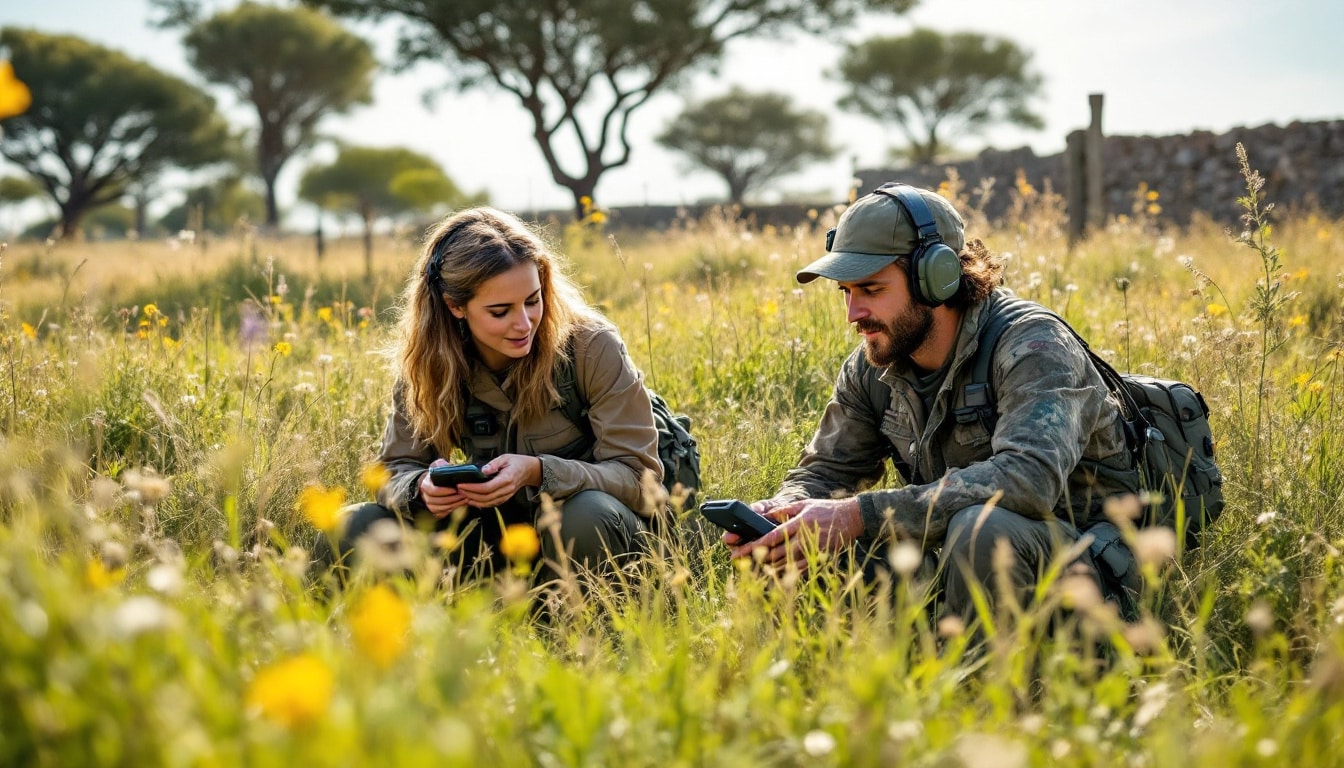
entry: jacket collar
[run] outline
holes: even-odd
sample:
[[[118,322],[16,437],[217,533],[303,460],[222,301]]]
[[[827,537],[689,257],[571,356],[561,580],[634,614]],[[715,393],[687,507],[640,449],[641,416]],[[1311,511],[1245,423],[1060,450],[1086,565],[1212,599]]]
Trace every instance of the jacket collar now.
[[[485,366],[477,362],[472,363],[468,383],[468,387],[473,397],[483,403],[500,412],[510,412],[513,408],[513,402],[496,381],[495,378]]]

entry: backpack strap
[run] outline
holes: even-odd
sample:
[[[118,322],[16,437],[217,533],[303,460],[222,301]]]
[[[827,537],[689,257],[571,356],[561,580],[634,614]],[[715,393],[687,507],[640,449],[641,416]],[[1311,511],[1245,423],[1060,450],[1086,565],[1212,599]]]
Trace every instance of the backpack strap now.
[[[579,428],[584,435],[591,439],[594,435],[588,413],[588,405],[578,387],[575,357],[572,338],[566,346],[566,357],[558,364],[555,383],[561,400],[560,409],[569,421]]]
[[[996,304],[981,331],[971,381],[963,389],[963,405],[953,411],[959,424],[980,421],[991,434],[997,424],[998,416],[991,372],[994,353],[1002,333],[1015,322],[1033,316],[1044,316],[1054,318],[1077,340],[1119,404],[1126,443],[1132,455],[1139,458],[1152,426],[1143,414],[1120,374],[1106,361],[1095,353],[1090,346],[1065,319],[1042,305],[1012,297]]]

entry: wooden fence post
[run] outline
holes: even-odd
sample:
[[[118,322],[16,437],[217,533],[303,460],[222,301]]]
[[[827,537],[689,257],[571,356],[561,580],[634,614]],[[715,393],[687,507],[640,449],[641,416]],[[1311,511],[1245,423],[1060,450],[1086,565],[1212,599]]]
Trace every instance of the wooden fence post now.
[[[1066,140],[1065,159],[1065,181],[1066,209],[1068,213],[1068,244],[1071,249],[1085,234],[1087,215],[1087,195],[1085,153],[1086,130],[1078,129],[1069,133]]]
[[[1104,176],[1102,118],[1103,93],[1089,94],[1089,103],[1091,111],[1091,122],[1087,132],[1086,142],[1087,192],[1087,214],[1088,224],[1095,229],[1105,225],[1106,210],[1103,180]]]

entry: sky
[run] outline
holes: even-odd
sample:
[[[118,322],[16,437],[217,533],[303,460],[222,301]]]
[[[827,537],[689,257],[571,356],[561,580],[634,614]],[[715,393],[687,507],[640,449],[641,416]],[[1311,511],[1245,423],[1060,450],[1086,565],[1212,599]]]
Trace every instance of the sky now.
[[[634,114],[629,134],[633,147],[631,162],[604,175],[595,194],[599,205],[680,204],[725,197],[725,185],[716,175],[691,169],[680,156],[655,144],[654,138],[687,102],[721,95],[732,87],[787,93],[796,104],[828,113],[832,142],[842,148],[837,157],[776,181],[768,195],[814,193],[838,201],[844,199],[854,169],[883,166],[891,148],[903,142],[898,129],[835,107],[844,89],[833,74],[845,43],[927,27],[946,33],[968,31],[1008,38],[1032,53],[1032,66],[1044,77],[1043,95],[1031,104],[1046,122],[1042,131],[1001,128],[955,142],[959,151],[1030,146],[1040,155],[1061,151],[1068,131],[1088,125],[1088,93],[1104,93],[1103,130],[1110,135],[1165,135],[1276,123],[1344,118],[1344,48],[1337,40],[1344,27],[1344,2],[1337,0],[1130,0],[1124,4],[1096,0],[926,0],[904,17],[871,17],[850,31],[820,39],[797,35],[783,41],[735,40],[717,72],[696,74],[681,91],[660,94]],[[464,191],[485,191],[494,205],[521,212],[571,206],[569,192],[555,183],[531,135],[530,119],[512,95],[500,91],[444,92],[429,105],[422,96],[446,83],[446,66],[430,62],[399,74],[386,69],[376,77],[373,104],[323,122],[322,131],[354,144],[407,147],[433,156]],[[122,51],[182,77],[199,81],[186,63],[178,32],[152,29],[149,0],[0,0],[0,24],[78,35]],[[290,163],[280,177],[279,197],[293,226],[306,215],[294,194],[305,163],[330,161],[334,150],[324,148]],[[381,61],[391,64],[394,35],[389,27],[353,27],[373,40]],[[234,123],[245,124],[250,116],[226,92],[211,90]]]

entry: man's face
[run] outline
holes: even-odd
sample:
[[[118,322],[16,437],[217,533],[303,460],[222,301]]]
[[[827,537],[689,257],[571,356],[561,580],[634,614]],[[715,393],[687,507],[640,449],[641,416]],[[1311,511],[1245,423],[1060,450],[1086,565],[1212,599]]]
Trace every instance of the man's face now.
[[[838,283],[839,288],[845,295],[848,313],[847,318],[865,338],[865,356],[873,366],[886,366],[909,357],[926,341],[933,324],[932,309],[915,301],[910,293],[907,276],[901,263],[893,262],[872,275],[857,281]]]

